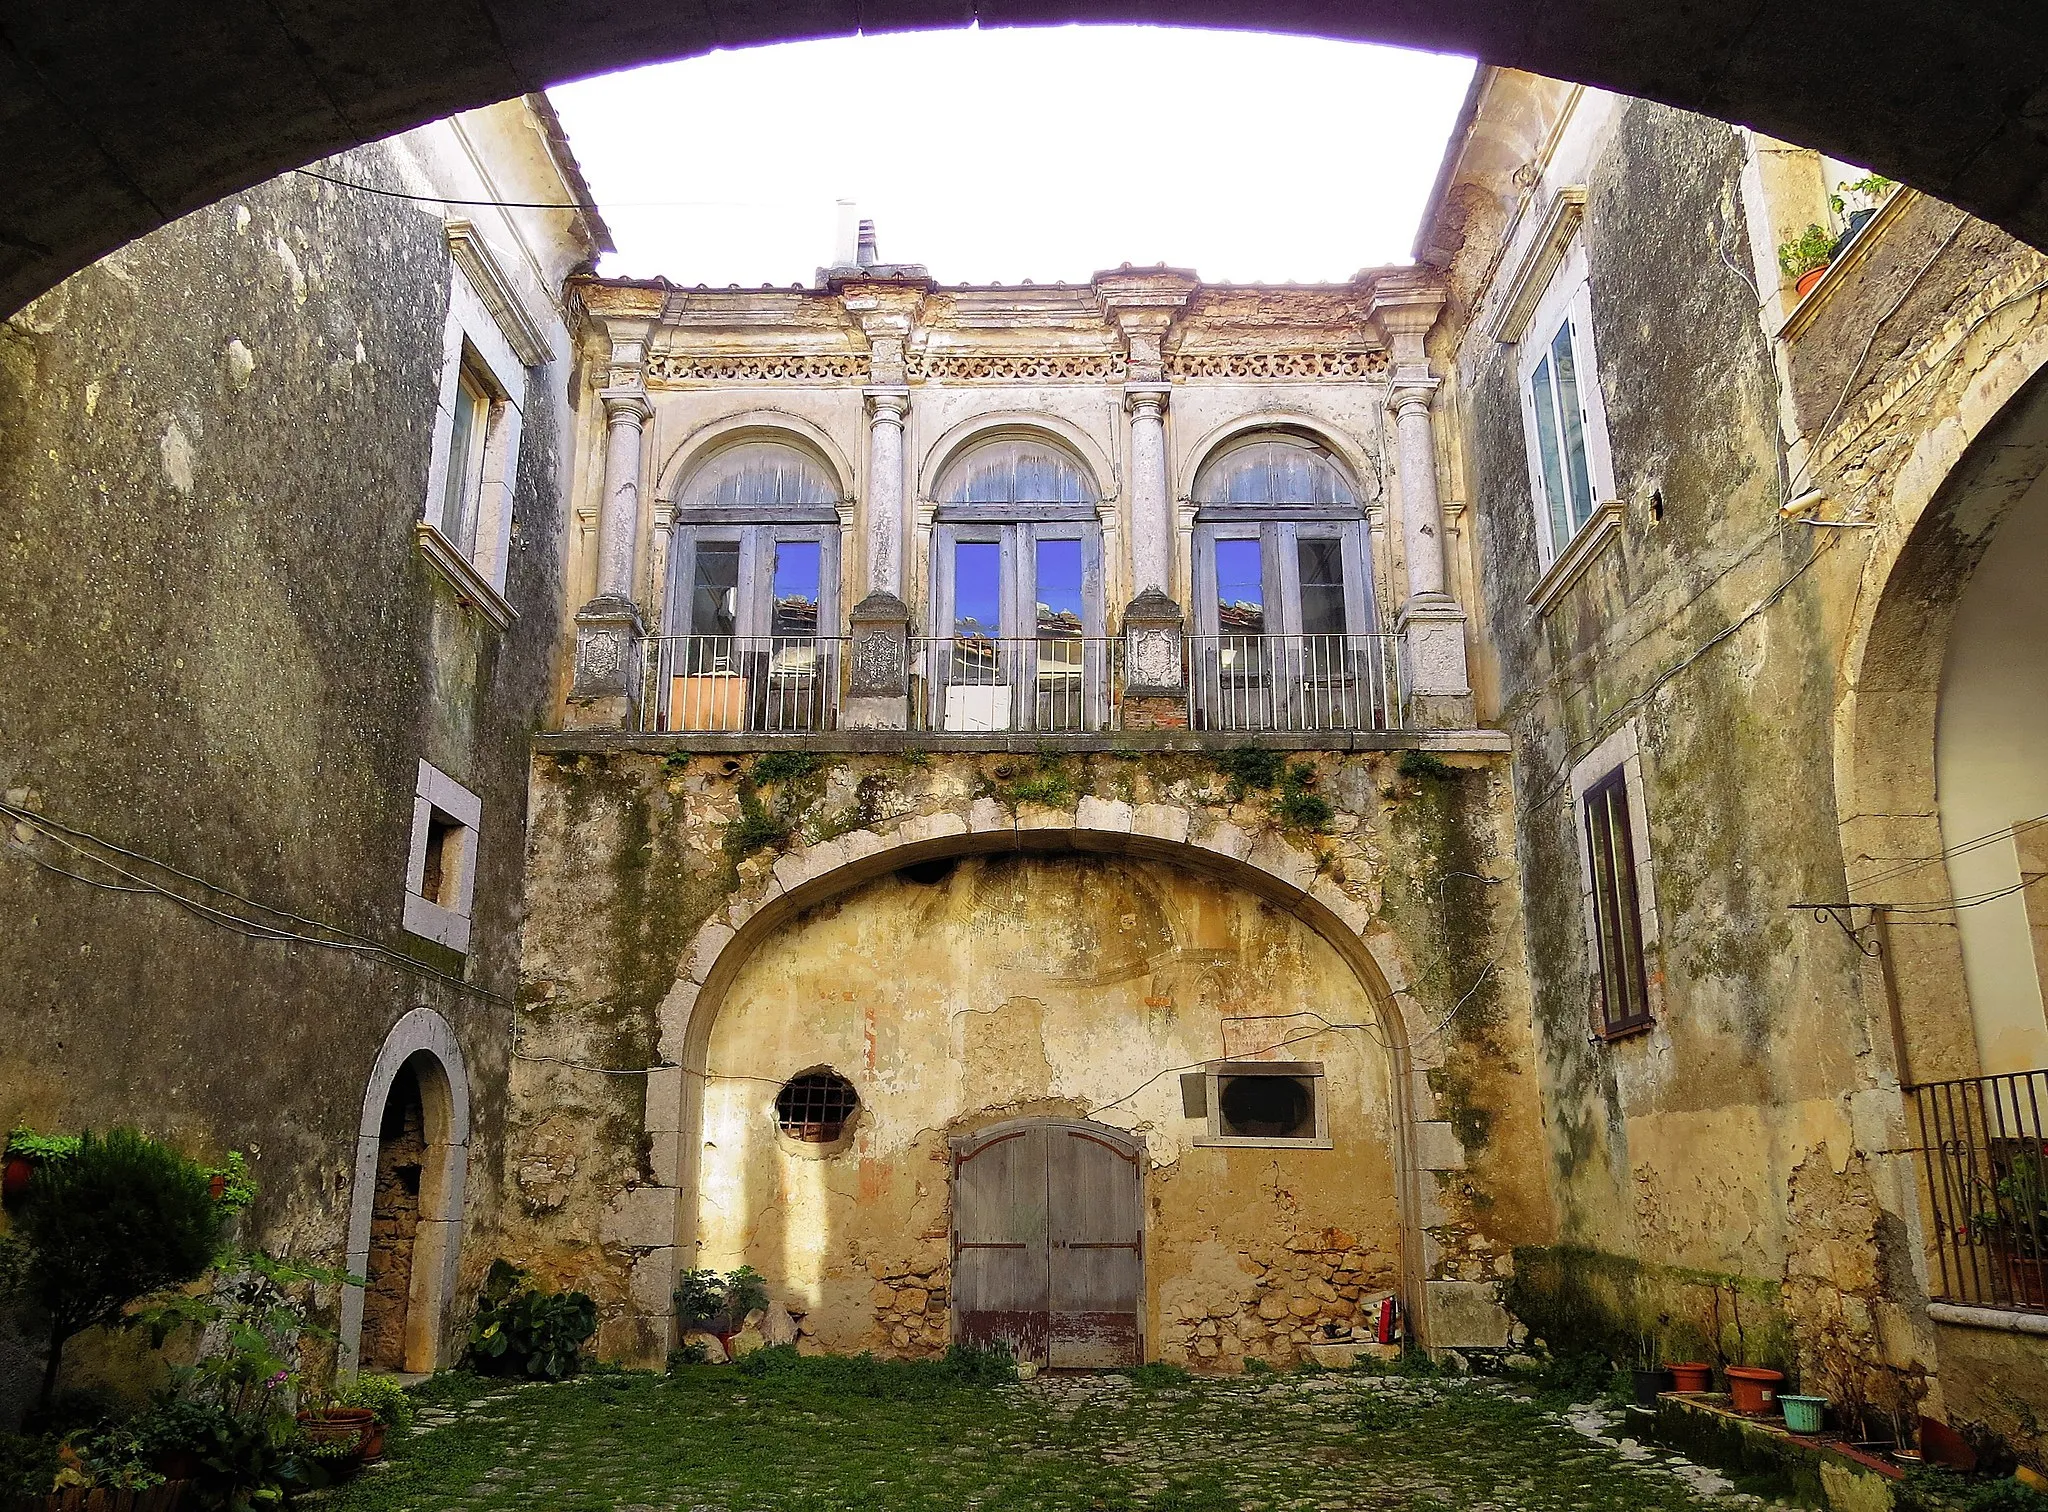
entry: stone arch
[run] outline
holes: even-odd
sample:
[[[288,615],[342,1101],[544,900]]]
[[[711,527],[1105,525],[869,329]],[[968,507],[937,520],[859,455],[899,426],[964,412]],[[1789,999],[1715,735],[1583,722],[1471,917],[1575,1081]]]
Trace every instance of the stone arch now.
[[[1176,498],[1185,506],[1191,506],[1194,482],[1204,467],[1230,445],[1267,431],[1306,439],[1328,450],[1348,475],[1363,508],[1377,502],[1382,492],[1380,470],[1374,454],[1360,441],[1327,419],[1301,411],[1263,409],[1240,414],[1214,427],[1195,440],[1186,451],[1182,485],[1175,490]]]
[[[417,1078],[423,1122],[424,1151],[419,1180],[418,1225],[412,1245],[404,1351],[407,1370],[433,1370],[445,1362],[445,1323],[459,1257],[468,1160],[470,1097],[466,1065],[452,1027],[433,1009],[418,1007],[405,1014],[389,1032],[375,1059],[365,1089],[356,1147],[348,1229],[346,1269],[355,1277],[367,1276],[385,1111],[403,1069]],[[338,1348],[340,1370],[355,1370],[360,1360],[365,1304],[365,1289],[353,1284],[343,1287]]]
[[[1136,805],[1088,797],[1070,811],[1037,811],[1022,820],[990,799],[978,800],[969,814],[943,813],[905,820],[891,829],[865,828],[784,854],[759,889],[700,926],[684,955],[678,981],[662,1005],[660,1049],[648,1075],[646,1117],[657,1181],[666,1189],[643,1232],[654,1242],[636,1263],[632,1289],[643,1324],[662,1321],[679,1261],[693,1253],[704,1070],[713,1026],[740,967],[782,923],[871,879],[920,862],[1009,851],[1123,854],[1205,872],[1292,913],[1330,944],[1354,973],[1375,1007],[1388,1060],[1403,1283],[1413,1328],[1430,1338],[1427,1239],[1437,1196],[1427,1173],[1464,1169],[1464,1150],[1449,1122],[1438,1117],[1427,1073],[1441,1061],[1438,1034],[1410,992],[1410,976],[1400,942],[1359,903],[1317,872],[1313,860],[1275,835],[1255,839],[1228,822],[1211,823],[1176,805]]]
[[[1937,862],[1901,872],[1903,862],[1941,856],[1944,843],[1936,775],[1937,723],[1950,635],[1960,603],[2000,524],[2048,467],[2048,334],[2037,329],[1976,375],[1944,423],[1929,427],[1898,475],[1862,576],[1843,659],[1835,722],[1835,766],[1844,859],[1850,899],[1910,903],[1945,899],[1949,893],[1948,870]],[[1888,933],[1884,953],[1901,1082],[1977,1075],[1979,1066],[1964,979],[1961,941],[1954,923],[1926,922]]]
[[[712,419],[688,433],[671,451],[657,473],[653,499],[660,504],[674,504],[677,494],[702,461],[728,446],[746,441],[771,441],[789,445],[810,454],[826,468],[843,504],[855,498],[854,469],[844,452],[824,429],[807,419],[790,412],[771,408],[758,408]]]
[[[974,415],[953,425],[931,444],[919,469],[916,497],[921,518],[927,520],[935,504],[935,488],[951,464],[973,447],[992,440],[1018,438],[1043,441],[1071,454],[1094,485],[1098,508],[1112,504],[1121,488],[1112,462],[1085,430],[1062,417],[1036,411],[1005,410]]]

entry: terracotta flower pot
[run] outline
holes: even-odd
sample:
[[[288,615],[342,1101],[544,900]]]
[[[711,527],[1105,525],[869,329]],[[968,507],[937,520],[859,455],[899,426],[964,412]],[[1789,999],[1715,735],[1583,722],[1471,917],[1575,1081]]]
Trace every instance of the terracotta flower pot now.
[[[4,1169],[0,1169],[0,1197],[9,1202],[18,1200],[25,1195],[33,1179],[34,1163],[25,1156],[12,1154],[5,1157]]]
[[[317,1445],[350,1444],[361,1456],[372,1432],[377,1428],[374,1412],[367,1408],[331,1407],[318,1412],[302,1412],[298,1414],[298,1421],[307,1438]]]
[[[385,1442],[386,1428],[384,1424],[373,1419],[362,1441],[361,1456],[365,1461],[373,1461],[381,1458]]]
[[[1797,298],[1804,299],[1827,272],[1827,265],[1823,265],[1800,276],[1795,285]]]
[[[1667,1366],[1673,1378],[1672,1390],[1683,1393],[1702,1393],[1711,1390],[1712,1366],[1703,1362],[1681,1362]]]
[[[221,1200],[225,1195],[226,1177],[222,1174],[217,1173],[211,1176],[209,1183],[209,1190],[211,1198],[216,1202]]]
[[[1782,1372],[1767,1368],[1730,1365],[1726,1371],[1734,1409],[1740,1414],[1758,1416],[1767,1415],[1775,1410],[1776,1387],[1784,1380]]]
[[[2012,1302],[2019,1306],[2040,1307],[2048,1304],[2048,1263],[2043,1258],[2021,1254],[2001,1244],[1997,1249],[2005,1274]]]

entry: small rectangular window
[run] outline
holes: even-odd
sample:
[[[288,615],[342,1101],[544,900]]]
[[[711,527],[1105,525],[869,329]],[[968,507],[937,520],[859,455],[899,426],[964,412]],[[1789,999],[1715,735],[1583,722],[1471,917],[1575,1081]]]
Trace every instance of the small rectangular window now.
[[[1625,769],[1618,767],[1585,791],[1584,803],[1593,890],[1593,915],[1603,1031],[1611,1035],[1647,1024],[1650,1018],[1640,901]]]
[[[475,794],[422,759],[414,801],[403,911],[404,928],[459,952],[468,953],[481,805]]]
[[[1302,635],[1310,637],[1342,637],[1347,629],[1342,542],[1334,538],[1300,538],[1297,549]]]
[[[1199,1146],[1215,1146],[1331,1148],[1323,1066],[1319,1063],[1243,1061],[1213,1063],[1204,1071],[1205,1085],[1197,1096],[1183,1084],[1183,1112],[1206,1118],[1207,1130],[1194,1141]]]

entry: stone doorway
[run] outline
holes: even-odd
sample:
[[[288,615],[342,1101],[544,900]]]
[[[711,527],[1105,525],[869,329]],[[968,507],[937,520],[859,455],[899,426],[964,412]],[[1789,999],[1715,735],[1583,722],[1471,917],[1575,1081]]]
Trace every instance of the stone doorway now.
[[[953,1153],[953,1268],[957,1339],[968,1346],[1007,1346],[1019,1359],[1057,1368],[1113,1368],[1141,1364],[1144,1357],[1142,1250],[1142,1145],[1115,1129],[1080,1121],[1026,1120],[1002,1123],[955,1142]]]
[[[416,1057],[401,1067],[387,1097],[381,1120],[360,1351],[362,1369],[404,1371],[416,1243],[419,1228],[422,1175],[426,1156],[425,1116]]]

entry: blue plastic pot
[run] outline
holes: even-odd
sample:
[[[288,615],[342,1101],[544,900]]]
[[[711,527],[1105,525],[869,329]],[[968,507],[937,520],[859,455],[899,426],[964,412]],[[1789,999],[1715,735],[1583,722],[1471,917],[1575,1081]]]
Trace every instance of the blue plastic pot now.
[[[1820,1396],[1789,1394],[1779,1394],[1777,1402],[1783,1412],[1787,1428],[1790,1432],[1800,1434],[1816,1434],[1822,1430],[1823,1412],[1828,1399]]]

